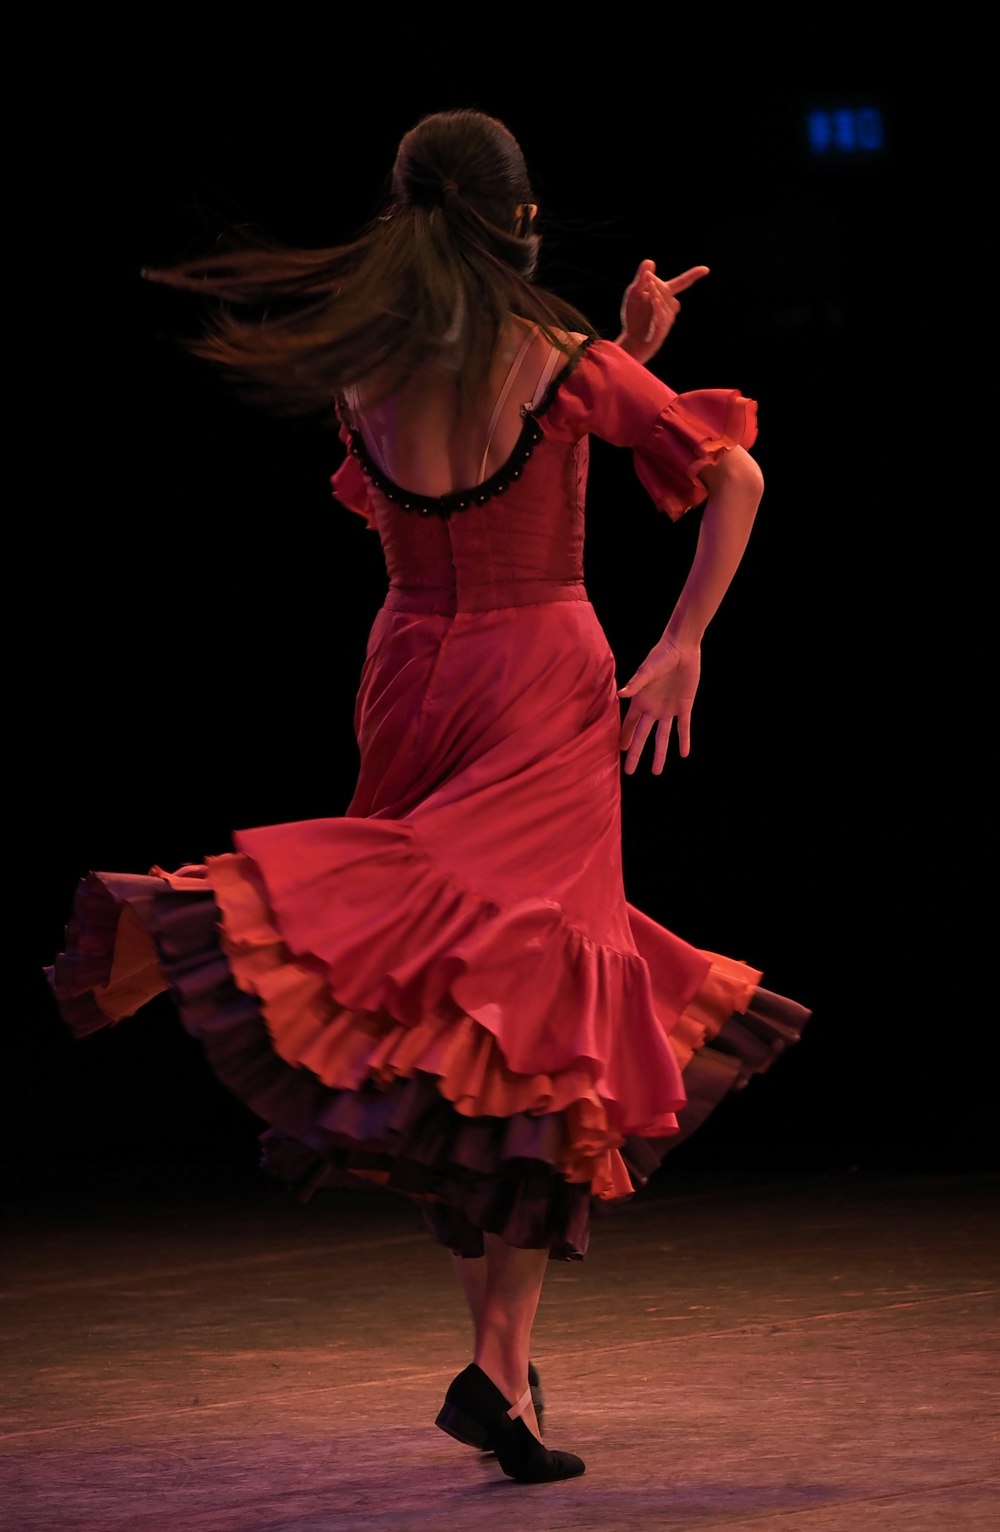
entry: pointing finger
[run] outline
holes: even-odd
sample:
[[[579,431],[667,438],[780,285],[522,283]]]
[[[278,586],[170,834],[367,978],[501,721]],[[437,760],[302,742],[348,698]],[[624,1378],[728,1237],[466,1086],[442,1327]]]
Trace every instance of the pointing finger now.
[[[700,279],[709,273],[710,268],[702,265],[690,268],[664,283],[672,295],[684,291]]]

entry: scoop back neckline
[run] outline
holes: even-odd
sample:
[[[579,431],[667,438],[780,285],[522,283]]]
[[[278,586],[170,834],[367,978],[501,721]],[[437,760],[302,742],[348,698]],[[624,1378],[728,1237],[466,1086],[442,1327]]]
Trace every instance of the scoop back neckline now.
[[[549,408],[560,386],[576,367],[584,354],[598,337],[588,337],[582,340],[576,352],[553,377],[536,405],[521,404],[523,424],[516,443],[507,458],[496,472],[480,483],[438,496],[422,494],[400,485],[378,467],[359,428],[350,421],[345,401],[337,401],[348,440],[348,451],[357,458],[367,479],[388,499],[402,508],[424,514],[450,515],[452,511],[483,503],[506,489],[517,478],[542,434],[538,420]]]

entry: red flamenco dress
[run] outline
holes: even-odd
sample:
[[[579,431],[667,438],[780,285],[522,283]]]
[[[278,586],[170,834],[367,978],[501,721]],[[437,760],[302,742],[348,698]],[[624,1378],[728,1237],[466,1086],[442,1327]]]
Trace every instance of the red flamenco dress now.
[[[89,873],[76,888],[63,951],[46,971],[62,1018],[77,1036],[122,1020],[166,989],[217,1078],[263,1121],[263,1165],[307,1198],[324,1185],[379,1183],[418,1200],[434,1238],[467,1256],[481,1252],[483,1230],[566,1260],[586,1254],[591,1214],[635,1193],[674,1144],[799,1037],[810,1012],[760,986],[761,973],[742,962],[691,946],[626,901],[621,864],[619,727],[614,658],[582,582],[589,435],[631,450],[636,473],[655,506],[675,519],[706,497],[696,473],[736,443],[749,448],[756,436],[756,405],[732,390],[677,394],[611,342],[593,341],[522,409],[522,435],[504,469],[469,492],[423,501],[382,478],[345,414],[340,432],[348,451],[332,482],[337,499],[369,520],[382,541],[390,586],[372,627],[355,710],[361,769],[345,815],[241,830],[232,836],[233,850],[172,873]]]

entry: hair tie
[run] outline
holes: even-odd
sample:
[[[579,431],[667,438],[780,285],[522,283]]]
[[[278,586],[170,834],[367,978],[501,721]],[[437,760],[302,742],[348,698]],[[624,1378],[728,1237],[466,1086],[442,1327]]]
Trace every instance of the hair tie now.
[[[441,189],[442,196],[453,194],[457,194],[459,190],[457,183],[452,179],[447,179],[442,182]]]

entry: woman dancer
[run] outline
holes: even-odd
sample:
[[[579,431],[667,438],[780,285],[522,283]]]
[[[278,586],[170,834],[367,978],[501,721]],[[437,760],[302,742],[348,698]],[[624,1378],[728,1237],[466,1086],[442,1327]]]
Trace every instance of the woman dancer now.
[[[662,774],[671,738],[688,755],[703,636],[739,567],[762,495],[754,402],[730,387],[678,394],[647,369],[701,266],[665,284],[644,261],[624,297],[622,334],[604,340],[583,313],[537,282],[538,210],[521,148],[502,122],[463,109],[428,115],[401,138],[385,209],[356,240],[324,250],[233,237],[210,254],[145,276],[205,298],[204,323],[190,347],[268,408],[331,417],[346,450],[331,483],[337,501],[373,526],[384,550],[389,589],[372,627],[355,709],[360,765],[353,797],[340,816],[238,830],[228,851],[174,871],[87,875],[77,888],[64,951],[48,972],[62,1016],[78,1035],[119,1020],[167,988],[220,1080],[265,1121],[264,1164],[306,1197],[325,1184],[374,1182],[417,1199],[431,1234],[452,1254],[474,1323],[474,1354],[449,1386],[436,1423],[461,1442],[493,1451],[504,1474],[520,1482],[556,1481],[585,1472],[579,1456],[543,1445],[530,1366],[531,1333],[548,1260],[584,1258],[592,1209],[629,1198],[683,1134],[799,1036],[809,1012],[761,987],[761,971],[685,942],[626,901],[621,865],[620,778],[646,759]],[[688,578],[645,660],[623,685],[582,579],[589,437],[626,449],[653,507],[671,517],[701,516]]]

